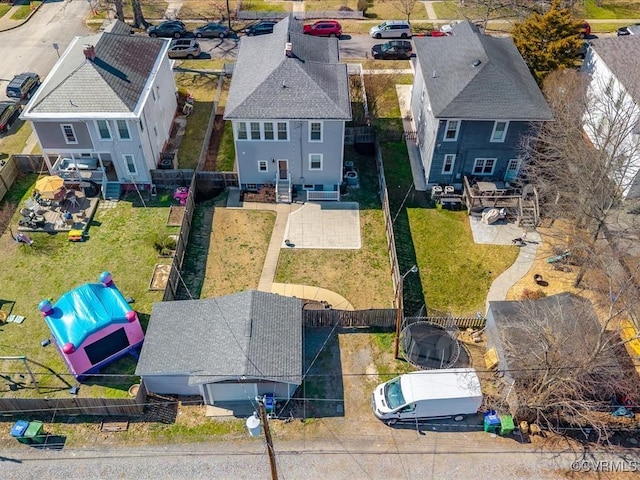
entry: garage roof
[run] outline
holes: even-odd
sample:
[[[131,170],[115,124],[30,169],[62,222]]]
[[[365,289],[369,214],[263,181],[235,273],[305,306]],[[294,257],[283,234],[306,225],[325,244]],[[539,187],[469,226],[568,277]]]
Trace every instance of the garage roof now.
[[[298,299],[257,291],[247,291],[213,299],[163,302],[154,305],[136,371],[136,375],[189,375],[189,384],[202,384],[245,377],[263,379],[299,385],[302,379],[302,301]]]

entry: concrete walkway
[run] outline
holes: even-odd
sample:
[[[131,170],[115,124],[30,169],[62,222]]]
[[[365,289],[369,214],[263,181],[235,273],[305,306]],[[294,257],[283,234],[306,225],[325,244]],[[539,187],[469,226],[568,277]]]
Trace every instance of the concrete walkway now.
[[[321,302],[325,302],[333,308],[343,310],[354,310],[354,308],[347,299],[336,293],[330,290],[312,286],[277,283],[272,284],[271,292],[286,296]]]
[[[428,1],[422,1],[424,2],[420,2],[425,6],[426,13],[429,20],[435,20],[438,18],[434,8],[432,4],[436,2]]]
[[[414,183],[415,191],[427,191],[426,181],[426,177],[419,150],[416,141],[406,137],[406,142]],[[411,85],[396,85],[396,88],[403,126],[405,132],[411,132],[415,131],[410,110]]]

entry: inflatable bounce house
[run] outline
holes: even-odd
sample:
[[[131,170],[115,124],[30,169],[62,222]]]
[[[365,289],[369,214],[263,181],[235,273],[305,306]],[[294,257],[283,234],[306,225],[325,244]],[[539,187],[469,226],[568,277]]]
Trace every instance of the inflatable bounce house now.
[[[43,300],[38,306],[52,334],[57,347],[73,375],[79,380],[92,373],[96,373],[103,367],[128,353],[136,354],[144,339],[143,331],[137,315],[115,285],[110,273],[104,271],[99,278],[100,283],[88,283],[63,294],[53,306],[50,300]]]

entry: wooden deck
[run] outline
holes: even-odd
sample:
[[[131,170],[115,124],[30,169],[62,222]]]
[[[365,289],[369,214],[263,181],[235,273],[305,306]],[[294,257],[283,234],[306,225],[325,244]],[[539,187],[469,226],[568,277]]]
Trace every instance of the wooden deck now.
[[[65,200],[58,205],[49,207],[41,206],[34,210],[36,214],[44,217],[45,223],[43,228],[33,228],[18,226],[17,230],[23,232],[31,232],[35,233],[40,232],[52,233],[65,232],[72,230],[81,230],[86,231],[98,205],[100,199],[86,197],[80,192],[76,192],[76,203]],[[71,212],[72,219],[65,221],[63,215],[65,211]],[[22,209],[26,205],[21,205]]]

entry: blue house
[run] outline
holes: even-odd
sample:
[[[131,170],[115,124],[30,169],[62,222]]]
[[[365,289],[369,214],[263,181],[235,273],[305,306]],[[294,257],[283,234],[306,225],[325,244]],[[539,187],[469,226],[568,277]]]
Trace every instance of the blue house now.
[[[242,38],[227,101],[224,119],[232,121],[236,151],[237,169],[242,190],[255,190],[266,184],[274,184],[277,189],[277,202],[291,202],[293,190],[306,191],[306,200],[339,200],[339,189],[343,176],[343,151],[345,122],[351,120],[351,109],[347,65],[339,62],[338,40],[334,38],[321,38],[304,35],[300,21],[288,17],[276,24],[272,34]]]
[[[541,122],[553,120],[552,113],[524,61],[510,38],[498,38],[484,35],[471,22],[465,21],[454,25],[450,36],[415,38],[416,66],[411,101],[411,111],[427,184],[431,186],[440,184],[453,185],[461,189],[464,176],[512,182],[518,175],[522,161],[520,140]]]

